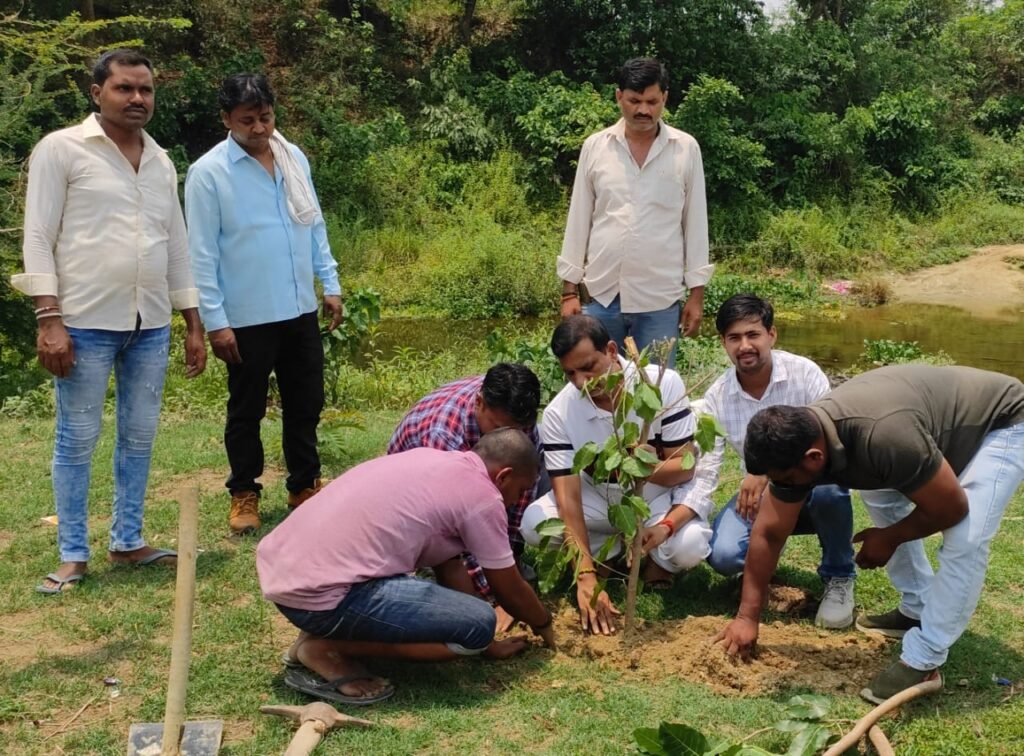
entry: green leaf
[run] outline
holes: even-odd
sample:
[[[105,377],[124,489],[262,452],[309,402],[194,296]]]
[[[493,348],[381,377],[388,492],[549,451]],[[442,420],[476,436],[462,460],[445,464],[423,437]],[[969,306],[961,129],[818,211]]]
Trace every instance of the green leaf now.
[[[696,460],[693,453],[687,450],[684,454],[681,460],[681,469],[685,470],[689,470],[693,468],[696,464]]]
[[[624,458],[619,468],[620,472],[630,476],[635,479],[641,478],[645,478],[653,472],[653,466],[646,464],[631,456]]]
[[[633,733],[634,739],[641,753],[648,754],[651,756],[668,756],[667,752],[662,746],[659,737],[659,730],[652,728],[636,728]]]
[[[643,520],[650,518],[651,514],[650,509],[646,501],[640,495],[631,494],[623,497],[622,504],[627,505],[633,511],[635,515]]]
[[[608,506],[608,512],[609,522],[618,530],[623,533],[627,540],[632,538],[636,532],[637,521],[636,516],[630,506],[623,504],[616,504]]]
[[[660,461],[657,455],[648,448],[639,445],[634,451],[634,456],[638,459],[655,467]]]
[[[603,463],[606,469],[610,471],[618,468],[623,460],[623,455],[618,450],[614,450],[607,455],[603,460]]]
[[[704,756],[709,747],[708,741],[704,735],[695,729],[683,724],[662,722],[659,727],[659,739],[665,750],[671,756]]]
[[[542,551],[536,562],[535,567],[538,578],[538,587],[542,593],[548,593],[553,590],[560,580],[565,571],[568,555],[565,550],[548,548]]]
[[[637,415],[648,422],[652,422],[662,407],[660,392],[657,388],[641,382],[636,388],[634,395],[634,410]]]
[[[785,719],[775,723],[774,728],[781,732],[799,732],[812,724],[810,721],[802,719]]]
[[[819,695],[807,694],[792,697],[787,703],[784,713],[788,719],[819,720],[829,712],[830,702],[828,698]]]
[[[549,518],[539,523],[535,529],[537,533],[540,537],[563,537],[565,528],[564,523],[560,518]]]
[[[594,561],[600,564],[606,562],[614,548],[616,547],[618,539],[618,535],[613,535],[608,537],[594,558]]]
[[[577,475],[582,471],[593,463],[599,453],[599,449],[596,443],[592,442],[588,442],[574,454],[572,473]]]
[[[819,724],[811,724],[810,726],[799,732],[790,745],[785,756],[815,756],[829,740],[831,736],[827,728]]]
[[[744,745],[723,741],[710,750],[706,752],[704,756],[738,756],[743,753]]]
[[[640,428],[638,424],[634,422],[628,421],[623,423],[620,429],[623,446],[627,447],[635,445],[639,441]]]
[[[695,440],[703,453],[709,453],[713,450],[717,440],[720,437],[725,437],[726,434],[724,429],[716,418],[708,414],[701,414],[697,420],[697,429],[695,433]]]

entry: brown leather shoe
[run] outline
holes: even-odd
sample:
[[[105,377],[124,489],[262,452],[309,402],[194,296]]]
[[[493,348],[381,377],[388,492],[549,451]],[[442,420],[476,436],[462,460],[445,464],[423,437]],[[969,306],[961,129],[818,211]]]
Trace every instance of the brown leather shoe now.
[[[229,519],[229,525],[233,533],[239,535],[253,532],[259,528],[261,524],[258,511],[260,495],[257,491],[244,491],[232,495]]]
[[[302,490],[296,493],[289,492],[287,498],[287,504],[290,509],[294,509],[323,489],[324,482],[319,478],[314,481],[313,486]]]

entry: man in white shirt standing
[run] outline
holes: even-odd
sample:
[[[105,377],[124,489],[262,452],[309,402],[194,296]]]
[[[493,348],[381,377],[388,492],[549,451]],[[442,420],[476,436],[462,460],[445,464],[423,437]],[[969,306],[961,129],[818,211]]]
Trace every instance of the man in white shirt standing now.
[[[198,310],[198,293],[190,274],[185,226],[177,192],[176,170],[162,148],[143,130],[154,110],[154,82],[151,62],[137,51],[121,49],[105,53],[94,66],[91,96],[99,111],[77,125],[49,134],[40,141],[30,158],[24,229],[24,273],[12,276],[12,285],[34,299],[38,324],[37,353],[41,364],[55,376],[56,430],[52,477],[58,518],[58,540],[61,563],[36,589],[43,594],[58,594],[84,577],[89,559],[87,501],[92,457],[99,435],[108,381],[113,368],[116,383],[117,429],[114,462],[115,489],[108,556],[109,562],[142,565],[175,562],[176,553],[147,546],[142,536],[143,505],[168,359],[171,307],[181,311],[187,326],[185,345],[187,375],[194,378],[205,369],[206,352]]]
[[[541,431],[545,462],[553,490],[530,504],[522,515],[521,532],[526,543],[536,546],[542,541],[536,527],[549,518],[560,518],[580,551],[576,567],[578,604],[583,630],[607,635],[615,632],[614,616],[619,613],[604,590],[594,597],[597,586],[597,567],[593,558],[618,531],[610,522],[609,505],[620,502],[624,489],[613,483],[595,483],[588,471],[572,474],[575,452],[590,441],[602,446],[614,431],[612,417],[618,402],[618,392],[582,391],[591,378],[621,371],[628,386],[638,380],[636,364],[621,358],[603,323],[589,315],[576,315],[563,320],[555,329],[550,345],[569,382],[544,410]],[[673,487],[688,481],[694,472],[677,463],[660,465],[647,479],[642,494],[651,512],[643,530],[643,554],[648,557],[643,578],[650,585],[670,583],[673,575],[700,564],[709,553],[710,525],[686,506],[673,504]],[[682,379],[674,370],[666,370],[660,385],[663,410],[650,427],[650,440],[662,461],[681,460],[687,452],[695,453],[693,442],[695,424]],[[645,368],[652,380],[657,378],[659,367],[651,364]],[[622,549],[621,537],[608,556],[616,556]],[[628,418],[640,424],[634,412]]]
[[[761,409],[779,404],[800,406],[815,401],[830,391],[829,380],[815,363],[803,357],[773,348],[777,338],[772,304],[751,294],[738,294],[724,302],[716,315],[716,325],[724,348],[735,368],[725,371],[705,392],[701,409],[719,420],[726,430],[725,440],[720,439],[714,452],[699,459],[694,477],[681,500],[695,511],[704,512],[712,508],[711,496],[717,486],[726,441],[738,452],[742,463],[746,428],[751,418]],[[846,628],[853,623],[855,570],[852,541],[853,517],[849,491],[833,484],[815,487],[796,524],[795,534],[816,534],[823,551],[818,573],[826,587],[816,617],[816,625],[834,629]],[[768,482],[767,476],[744,474],[739,491],[714,520],[709,563],[719,574],[734,575],[743,571],[751,530]]]
[[[623,116],[616,124],[587,138],[581,150],[557,272],[562,282],[562,318],[584,311],[602,321],[621,350],[625,336],[633,336],[641,350],[653,341],[697,334],[702,316],[704,286],[711,277],[704,175],[699,145],[691,135],[668,126],[660,119],[668,97],[668,76],[664,66],[656,60],[640,58],[627,61],[620,70],[615,97]],[[581,306],[581,283],[592,300]],[[674,366],[674,351],[667,359],[668,367]]]

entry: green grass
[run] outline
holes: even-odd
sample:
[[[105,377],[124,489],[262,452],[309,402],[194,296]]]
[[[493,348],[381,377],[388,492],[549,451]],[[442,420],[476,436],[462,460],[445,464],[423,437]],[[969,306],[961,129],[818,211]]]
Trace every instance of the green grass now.
[[[91,543],[95,554],[89,579],[73,592],[58,598],[37,596],[31,588],[56,565],[55,530],[38,519],[53,512],[48,473],[53,431],[51,420],[0,418],[6,458],[0,475],[0,752],[23,754],[122,754],[130,723],[162,719],[174,590],[173,571],[113,569],[103,561],[112,485],[109,467],[112,424],[108,422],[97,454],[91,497]],[[505,664],[472,660],[444,665],[374,664],[398,685],[395,698],[361,713],[379,724],[374,730],[334,732],[317,753],[621,753],[631,751],[632,729],[668,720],[689,723],[713,737],[741,737],[777,720],[791,691],[744,699],[718,695],[702,685],[682,679],[636,680],[588,661],[536,650]],[[258,714],[260,704],[305,702],[282,686],[279,655],[293,632],[272,606],[261,599],[254,569],[255,539],[234,540],[226,536],[226,495],[220,487],[224,469],[220,420],[167,417],[157,438],[145,530],[153,545],[173,546],[176,526],[175,490],[196,481],[202,486],[197,601],[188,707],[188,719],[217,718],[226,722],[225,754],[282,753],[292,733],[289,726]],[[1019,557],[1024,531],[1024,496],[1017,496],[997,537],[982,605],[946,667],[947,690],[884,725],[899,754],[1015,754],[1024,751],[1024,697],[1001,701],[1008,689],[994,685],[991,675],[1024,681],[1024,591]],[[727,616],[734,608],[734,586],[702,567],[685,576],[667,596],[642,596],[641,613],[652,621],[698,615]],[[342,430],[347,452],[328,466],[328,476],[381,451],[400,413],[370,410],[362,428]],[[269,480],[264,498],[265,531],[285,515],[277,423],[266,423]],[[814,539],[793,538],[783,558],[782,578],[789,584],[818,590]],[[858,583],[858,607],[872,611],[890,608],[896,597],[883,572],[863,573]],[[835,696],[832,715],[853,720],[868,710],[854,696]],[[767,748],[784,748],[779,734],[765,733],[752,741]],[[108,676],[120,678],[119,696],[112,699],[101,681]],[[864,525],[864,512],[857,506],[858,525]]]

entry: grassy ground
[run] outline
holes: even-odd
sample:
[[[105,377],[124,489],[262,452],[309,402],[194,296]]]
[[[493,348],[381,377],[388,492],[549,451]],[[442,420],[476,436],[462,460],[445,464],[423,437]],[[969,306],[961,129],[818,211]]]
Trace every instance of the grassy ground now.
[[[59,597],[37,596],[31,588],[56,565],[55,529],[39,520],[53,512],[48,474],[52,421],[0,419],[6,459],[0,478],[0,752],[15,754],[120,754],[125,752],[129,724],[162,718],[175,574],[166,568],[113,569],[103,559],[109,522],[111,430],[108,423],[97,458],[90,501],[93,559],[91,575],[75,592]],[[536,650],[502,665],[473,660],[446,665],[378,665],[399,687],[394,699],[362,713],[380,725],[372,730],[332,733],[317,753],[623,753],[632,750],[632,729],[666,720],[688,723],[715,737],[742,737],[776,721],[792,691],[745,699],[723,696],[683,679],[651,679],[644,684],[592,662]],[[225,754],[281,753],[292,733],[289,726],[258,714],[258,706],[272,702],[304,703],[282,685],[279,655],[293,633],[274,608],[260,598],[253,562],[256,539],[233,540],[226,535],[226,495],[221,488],[224,464],[219,421],[167,419],[161,429],[152,474],[145,531],[152,545],[173,546],[176,529],[174,494],[183,485],[198,483],[203,490],[194,646],[188,703],[188,719],[218,718],[225,721]],[[1016,693],[1024,683],[1024,583],[1020,557],[1024,534],[1024,495],[1012,504],[995,544],[985,594],[969,630],[955,648],[946,669],[947,691],[913,707],[885,727],[900,754],[1018,754],[1024,752],[1024,697]],[[650,619],[729,614],[735,608],[735,585],[702,567],[689,574],[669,594],[643,597],[641,611]],[[327,474],[381,451],[399,413],[377,411],[366,416],[366,430],[345,430],[346,449]],[[815,545],[804,538],[792,541],[781,574],[784,582],[817,590]],[[858,582],[858,607],[869,610],[889,609],[896,597],[882,572],[864,573]],[[264,502],[266,530],[285,515],[279,459],[270,458]],[[868,710],[853,695],[833,698],[832,716],[853,720]],[[785,749],[781,734],[766,732],[750,741],[770,749]],[[279,426],[269,422],[265,432],[268,451],[278,447]],[[992,682],[993,675],[1018,682],[1013,692]],[[110,675],[120,680],[115,698],[102,681]]]

